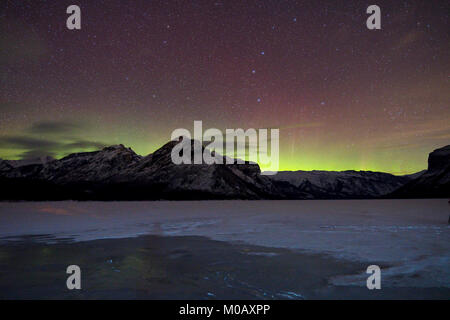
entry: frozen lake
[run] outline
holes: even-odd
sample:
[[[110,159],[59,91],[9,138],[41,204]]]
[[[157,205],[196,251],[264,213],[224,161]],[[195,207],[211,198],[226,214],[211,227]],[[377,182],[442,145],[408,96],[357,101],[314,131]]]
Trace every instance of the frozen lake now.
[[[48,242],[56,242],[60,239],[70,238],[77,241],[111,238],[125,238],[143,235],[176,236],[196,235],[229,242],[240,242],[268,247],[286,248],[315,253],[324,253],[339,258],[386,266],[382,274],[383,286],[404,287],[450,287],[450,229],[448,222],[450,207],[446,199],[414,200],[360,200],[260,201],[124,202],[20,202],[0,203],[0,238],[7,241],[14,241],[24,235],[46,235],[36,239]],[[330,281],[336,285],[365,285],[366,274],[351,276],[339,276]]]

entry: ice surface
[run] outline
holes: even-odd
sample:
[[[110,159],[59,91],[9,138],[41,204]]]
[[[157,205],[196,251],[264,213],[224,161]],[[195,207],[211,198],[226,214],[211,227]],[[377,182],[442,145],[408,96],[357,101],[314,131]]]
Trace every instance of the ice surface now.
[[[76,241],[84,241],[96,239],[130,237],[146,234],[173,236],[190,235],[206,236],[213,239],[227,241],[239,241],[271,247],[282,247],[332,255],[338,258],[352,259],[389,267],[382,271],[382,285],[422,287],[450,287],[450,229],[448,222],[450,207],[445,199],[419,200],[334,200],[292,201],[252,201],[124,202],[38,202],[0,203],[0,237],[9,240],[25,235],[47,235],[41,239],[48,241],[71,237]],[[335,285],[361,284],[360,277],[368,278],[366,274],[332,279]]]

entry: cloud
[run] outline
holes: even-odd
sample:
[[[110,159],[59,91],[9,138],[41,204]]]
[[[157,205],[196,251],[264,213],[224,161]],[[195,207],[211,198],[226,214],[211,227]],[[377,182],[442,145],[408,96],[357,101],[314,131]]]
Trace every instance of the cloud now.
[[[21,159],[31,159],[39,157],[48,156],[56,157],[60,156],[64,156],[73,152],[96,149],[100,149],[106,146],[106,144],[101,142],[77,139],[66,141],[58,141],[50,139],[41,139],[25,136],[9,136],[5,137],[0,137],[0,149],[21,150],[16,156]]]
[[[70,121],[41,121],[34,123],[21,134],[6,136],[0,136],[0,155],[2,149],[7,150],[9,155],[15,151],[14,158],[23,159],[32,159],[45,156],[50,156],[56,158],[65,156],[71,153],[97,150],[103,148],[108,145],[102,141],[87,140],[79,137],[79,133],[87,129],[85,125]]]
[[[39,158],[45,157],[49,156],[53,158],[56,158],[57,154],[54,152],[47,150],[28,150],[30,151],[26,151],[18,155],[18,157],[22,160],[34,159]]]
[[[33,148],[42,149],[52,149],[60,147],[62,145],[59,143],[54,141],[24,136],[7,136],[5,137],[0,137],[0,148],[7,149],[29,149]]]
[[[0,149],[7,149],[20,150],[21,152],[17,154],[17,157],[21,159],[31,159],[46,156],[56,157],[57,151],[63,149],[63,145],[60,143],[55,141],[24,136],[7,136],[5,137],[0,137]]]
[[[99,148],[97,149],[103,148],[107,145],[106,144],[101,142],[91,141],[83,140],[79,140],[64,145],[65,148],[70,149],[74,149],[79,148],[81,149],[86,148]]]

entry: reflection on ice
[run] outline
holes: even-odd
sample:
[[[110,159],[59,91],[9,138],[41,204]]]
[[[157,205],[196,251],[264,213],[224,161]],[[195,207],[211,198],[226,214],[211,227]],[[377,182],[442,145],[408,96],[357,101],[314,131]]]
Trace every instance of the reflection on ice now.
[[[5,241],[12,241],[18,237],[28,236],[31,241],[54,242],[58,240],[73,241],[84,241],[98,239],[134,237],[146,234],[172,236],[195,235],[208,237],[217,240],[241,242],[269,247],[277,247],[331,254],[335,257],[367,262],[371,264],[384,263],[393,266],[385,276],[397,277],[397,282],[408,283],[402,277],[412,277],[416,283],[427,286],[427,281],[450,287],[449,261],[450,253],[450,228],[447,223],[450,209],[445,199],[423,200],[391,200],[257,201],[123,202],[40,202],[0,203],[0,237]],[[341,282],[351,283],[353,279],[335,279],[336,283]],[[270,252],[255,252],[248,255],[270,255]],[[432,275],[421,281],[420,275],[425,272]]]

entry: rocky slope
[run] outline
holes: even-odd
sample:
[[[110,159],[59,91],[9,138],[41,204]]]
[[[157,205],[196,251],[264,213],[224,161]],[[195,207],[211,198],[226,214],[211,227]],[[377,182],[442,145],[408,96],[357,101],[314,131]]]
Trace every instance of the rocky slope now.
[[[428,198],[432,197],[435,198],[450,197],[450,145],[437,149],[429,154],[428,163],[428,169],[418,177],[412,180],[391,194],[390,197],[401,198]]]
[[[37,164],[45,164],[51,162],[55,160],[54,158],[49,156],[44,156],[46,157],[40,157],[31,159],[21,160],[5,160],[4,162],[10,165],[15,168],[24,166],[28,165]]]

